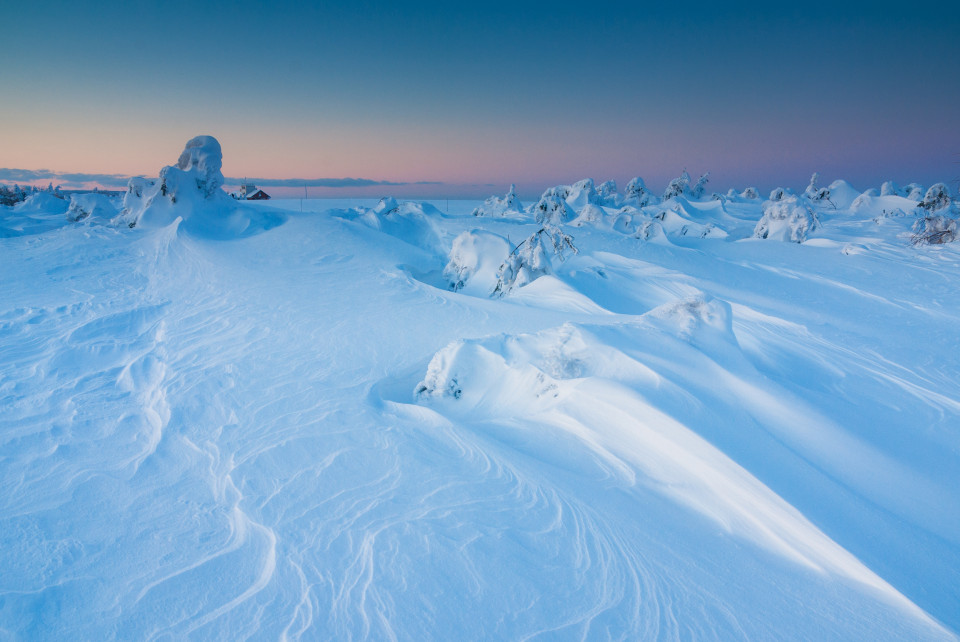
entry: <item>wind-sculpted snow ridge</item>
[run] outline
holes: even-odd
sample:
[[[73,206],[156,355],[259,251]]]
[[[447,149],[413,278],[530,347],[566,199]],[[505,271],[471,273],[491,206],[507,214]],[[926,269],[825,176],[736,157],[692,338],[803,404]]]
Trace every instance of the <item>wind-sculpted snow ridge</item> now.
[[[171,225],[178,219],[182,220],[182,229],[190,233],[211,238],[227,239],[251,236],[284,223],[285,215],[278,211],[252,208],[232,199],[223,191],[222,154],[219,142],[211,136],[198,136],[188,141],[176,165],[161,168],[158,180],[130,179],[119,221],[130,227],[153,228]]]
[[[434,356],[414,392],[416,402],[433,409],[464,430],[521,451],[550,479],[549,470],[569,470],[578,477],[577,502],[594,507],[593,522],[585,526],[591,538],[614,529],[604,521],[602,502],[594,498],[616,489],[635,517],[617,526],[629,533],[632,522],[665,524],[678,518],[655,497],[667,496],[704,518],[704,522],[690,516],[689,528],[704,535],[715,528],[760,547],[781,558],[796,576],[832,585],[831,591],[862,593],[864,609],[898,619],[916,619],[918,635],[938,637],[937,627],[925,614],[755,478],[664,408],[664,400],[684,398],[683,376],[663,366],[663,357],[692,344],[701,353],[686,364],[694,370],[697,360],[735,380],[738,360],[743,360],[732,331],[730,304],[701,298],[682,301],[654,310],[647,318],[619,326],[588,327],[569,324],[533,335],[507,335],[452,343]],[[613,600],[598,600],[586,625],[603,638],[604,621],[644,592],[636,585],[618,588]],[[652,569],[627,561],[643,557],[643,549],[620,540],[611,552],[641,575],[638,582],[656,584],[670,594],[669,581],[652,576]],[[570,605],[571,612],[591,610],[592,591],[604,582],[606,564],[581,586],[583,606]],[[686,604],[668,606],[677,622],[686,620]],[[635,619],[617,633],[630,637],[642,632]],[[764,598],[765,605],[753,604],[769,613],[784,607]],[[827,627],[819,635],[843,637],[842,627]],[[639,619],[657,620],[646,602]],[[739,395],[739,403],[754,404],[757,399]],[[575,630],[585,622],[576,620],[565,625]],[[629,355],[613,346],[631,345]],[[724,372],[727,362],[734,362],[733,372]],[[702,539],[687,533],[688,541]],[[719,628],[713,635],[725,637]]]

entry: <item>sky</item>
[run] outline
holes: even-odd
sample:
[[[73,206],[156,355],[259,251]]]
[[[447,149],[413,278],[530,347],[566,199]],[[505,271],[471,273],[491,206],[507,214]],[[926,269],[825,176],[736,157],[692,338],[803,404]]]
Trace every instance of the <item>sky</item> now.
[[[27,182],[121,186],[129,175],[156,176],[162,166],[174,163],[188,138],[201,134],[215,135],[223,147],[225,176],[250,178],[282,192],[291,179],[306,179],[310,196],[483,197],[504,192],[512,182],[527,199],[552,186],[590,177],[599,182],[613,177],[621,188],[635,175],[656,190],[685,168],[694,176],[710,171],[712,188],[803,187],[815,170],[827,181],[843,177],[864,190],[887,180],[928,183],[960,179],[960,2],[807,2],[776,7],[753,2],[356,2],[342,3],[237,0],[232,2],[35,0],[5,4],[0,63],[0,182]]]

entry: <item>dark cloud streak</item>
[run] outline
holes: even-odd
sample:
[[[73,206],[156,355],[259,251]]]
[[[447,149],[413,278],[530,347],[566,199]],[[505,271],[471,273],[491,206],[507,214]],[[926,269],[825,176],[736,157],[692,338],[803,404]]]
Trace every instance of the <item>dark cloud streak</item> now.
[[[47,181],[77,185],[87,183],[95,183],[104,187],[123,188],[132,176],[117,174],[66,173],[44,169],[33,170],[10,168],[0,168],[0,182],[19,183],[29,184],[38,181]],[[360,188],[382,186],[439,185],[444,183],[437,181],[398,182],[356,178],[271,179],[251,177],[241,178],[228,178],[224,181],[229,185],[239,185],[245,181],[261,187],[285,187]]]

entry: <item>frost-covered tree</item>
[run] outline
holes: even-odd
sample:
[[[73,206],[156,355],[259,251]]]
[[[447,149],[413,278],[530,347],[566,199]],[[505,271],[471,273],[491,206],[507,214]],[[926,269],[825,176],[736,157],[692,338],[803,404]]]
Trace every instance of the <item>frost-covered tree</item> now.
[[[814,172],[811,177],[809,184],[804,192],[804,196],[812,199],[817,193],[819,189],[818,185],[820,177],[819,172]]]
[[[559,225],[573,218],[573,212],[564,199],[560,198],[558,194],[545,194],[534,207],[533,211],[535,219],[538,224]]]
[[[770,195],[768,200],[776,202],[784,199],[789,193],[787,189],[779,187],[771,191]]]
[[[880,192],[881,196],[898,196],[902,195],[902,190],[898,187],[896,183],[892,181],[887,181],[882,184]]]
[[[597,197],[600,205],[615,207],[619,204],[620,195],[617,188],[616,181],[611,179],[600,184],[597,188]]]
[[[636,201],[636,207],[644,207],[652,204],[654,200],[654,196],[646,187],[644,180],[640,177],[635,177],[626,185],[624,196],[624,202]]]
[[[755,200],[760,198],[758,189],[755,187],[747,187],[741,194],[742,198],[748,199]]]
[[[705,191],[706,186],[709,181],[709,172],[702,174],[695,185],[692,190],[692,194],[694,198],[701,198]]]
[[[691,178],[688,172],[684,169],[680,176],[672,180],[665,191],[662,200],[665,201],[682,195],[688,191]]]
[[[763,203],[763,215],[754,230],[754,237],[764,239],[770,239],[800,243],[806,240],[807,234],[819,228],[819,220],[817,216],[809,206],[795,196],[790,196],[778,201],[772,200]]]
[[[515,288],[522,287],[542,275],[551,273],[549,254],[551,253],[561,261],[565,260],[565,253],[568,249],[577,255],[578,250],[573,243],[573,238],[555,225],[546,223],[539,230],[523,241],[512,251],[498,269],[496,285],[491,295],[501,297]]]
[[[507,194],[503,197],[492,196],[486,199],[483,205],[473,210],[472,214],[475,216],[504,216],[509,212],[515,212],[519,213],[523,211],[523,206],[516,192],[515,184],[511,184]]]
[[[948,187],[943,183],[936,183],[927,190],[923,198],[918,205],[929,212],[937,212],[951,206],[951,200]]]
[[[927,244],[942,244],[955,241],[960,235],[960,221],[946,216],[927,216],[914,223],[914,235],[912,241],[914,245]]]

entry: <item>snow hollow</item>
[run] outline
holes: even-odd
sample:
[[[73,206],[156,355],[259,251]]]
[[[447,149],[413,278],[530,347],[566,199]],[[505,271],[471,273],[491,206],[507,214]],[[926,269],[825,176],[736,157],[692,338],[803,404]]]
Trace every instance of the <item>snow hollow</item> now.
[[[236,202],[222,191],[220,145],[212,137],[198,137],[155,179],[133,180],[122,202],[100,195],[34,194],[0,212],[0,638],[32,640],[173,639],[383,639],[414,640],[565,639],[952,640],[960,629],[960,251],[957,203],[948,187],[886,184],[862,191],[843,181],[762,195],[752,187],[713,193],[685,173],[660,192],[637,177],[621,191],[614,183],[561,185],[524,204],[513,188],[484,202],[451,202],[449,208],[388,198],[362,207],[315,201]]]

